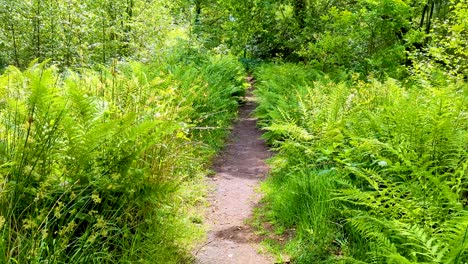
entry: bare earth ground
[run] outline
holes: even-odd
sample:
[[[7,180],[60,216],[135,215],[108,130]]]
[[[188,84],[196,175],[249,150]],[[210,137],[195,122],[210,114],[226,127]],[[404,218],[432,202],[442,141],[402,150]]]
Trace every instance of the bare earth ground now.
[[[265,178],[268,172],[268,168],[264,160],[272,156],[264,142],[260,139],[261,133],[256,127],[257,120],[250,115],[255,108],[255,104],[250,89],[246,98],[247,103],[239,109],[239,119],[234,125],[231,138],[226,147],[214,164],[215,176],[209,179],[208,183],[213,186],[213,192],[209,199],[211,206],[207,215],[207,221],[210,227],[210,231],[206,242],[198,247],[194,252],[196,264],[270,264],[274,262],[272,258],[259,253],[258,244],[261,240],[245,222],[252,214],[252,210],[259,201],[261,197],[255,190],[261,180]],[[253,83],[252,79],[248,80]]]

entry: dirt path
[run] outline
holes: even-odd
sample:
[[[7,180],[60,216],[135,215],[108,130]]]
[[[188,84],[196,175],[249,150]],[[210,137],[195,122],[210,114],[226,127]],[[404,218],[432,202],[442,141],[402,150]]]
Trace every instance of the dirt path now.
[[[260,238],[254,234],[250,227],[244,223],[252,214],[253,209],[260,199],[260,195],[256,193],[255,189],[268,172],[268,168],[264,162],[271,154],[265,144],[260,138],[261,134],[256,127],[256,119],[250,116],[255,107],[255,103],[250,88],[246,98],[247,103],[239,109],[239,119],[234,125],[230,141],[221,155],[215,162],[214,168],[216,173],[214,177],[208,180],[214,190],[209,200],[211,204],[207,217],[210,228],[207,241],[198,248],[194,254],[196,259],[195,263],[200,264],[268,264],[273,263],[272,259],[258,252],[258,245]],[[253,84],[252,79],[248,80]]]

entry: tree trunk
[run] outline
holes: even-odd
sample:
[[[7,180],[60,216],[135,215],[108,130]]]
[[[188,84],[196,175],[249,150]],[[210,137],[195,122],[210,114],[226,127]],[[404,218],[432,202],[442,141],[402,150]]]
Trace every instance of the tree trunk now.
[[[40,11],[41,5],[41,0],[37,0],[36,5],[34,24],[34,37],[35,57],[41,60],[41,38],[40,33],[41,35],[41,28],[40,30],[41,24],[41,9]]]
[[[195,3],[195,18],[194,22],[196,26],[201,24],[200,19],[202,11],[201,0],[196,0]]]
[[[294,14],[296,19],[298,23],[300,28],[304,28],[305,27],[305,23],[307,4],[307,0],[295,0],[294,3]]]
[[[21,67],[18,56],[18,49],[16,39],[16,35],[15,28],[13,24],[11,24],[11,31],[13,43],[14,59],[16,64],[15,66],[19,68]]]

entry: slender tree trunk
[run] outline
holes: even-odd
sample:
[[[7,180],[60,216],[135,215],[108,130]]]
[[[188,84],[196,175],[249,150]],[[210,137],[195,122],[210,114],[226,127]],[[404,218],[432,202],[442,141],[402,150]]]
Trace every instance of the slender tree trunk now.
[[[432,2],[430,11],[427,23],[426,24],[426,33],[428,34],[430,31],[432,19],[434,10],[435,4],[436,3]]]
[[[14,56],[15,64],[16,64],[15,66],[19,68],[21,67],[18,56],[18,48],[16,40],[16,35],[15,28],[13,24],[11,24],[11,31],[13,43]]]
[[[51,10],[52,8],[52,3],[49,10],[50,18],[51,32],[51,36],[56,40],[51,42],[55,44],[54,45],[58,42],[57,40],[58,36],[56,35],[55,28],[55,21],[54,17],[55,13],[58,13],[58,10]],[[57,58],[56,49],[54,48],[52,48],[51,53],[52,54],[52,58]],[[58,9],[56,5],[54,9]]]
[[[105,19],[103,16],[102,23],[102,63],[105,64],[106,62],[106,40],[105,27],[106,27],[105,23]]]
[[[36,4],[35,21],[35,26],[34,24],[35,30],[35,57],[39,59],[39,60],[43,59],[40,57],[42,56],[41,51],[41,28],[40,30],[41,24],[41,9],[40,11],[41,5],[41,0],[37,0]]]
[[[427,4],[426,4],[423,9],[420,23],[420,28],[423,28],[426,14],[427,10],[429,5]]]
[[[304,28],[305,26],[305,20],[307,5],[307,0],[295,0],[294,3],[294,13],[295,17],[299,24],[300,28]]]
[[[67,67],[70,67],[71,63],[71,54],[72,38],[73,34],[72,30],[71,7],[71,2],[68,2],[68,26],[69,32],[67,35],[67,44],[68,42],[66,49],[66,63]]]
[[[129,54],[131,38],[131,32],[132,30],[131,25],[133,18],[133,17],[134,0],[127,0],[126,14],[126,18],[121,20],[122,26],[124,34],[123,34],[122,39],[122,43],[123,43],[122,48],[123,50],[119,53],[123,53],[119,55],[121,55],[125,56]]]
[[[200,19],[202,11],[201,0],[197,0],[196,2],[195,0],[195,18],[194,22],[196,26],[200,25]]]

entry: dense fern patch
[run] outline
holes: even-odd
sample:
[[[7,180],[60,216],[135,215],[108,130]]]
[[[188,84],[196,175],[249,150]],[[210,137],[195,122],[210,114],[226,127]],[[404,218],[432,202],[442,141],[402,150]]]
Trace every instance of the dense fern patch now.
[[[184,61],[179,58],[171,58],[161,64],[145,64],[133,62],[113,66],[100,72],[88,71],[59,73],[54,67],[47,67],[45,63],[33,65],[24,72],[10,66],[0,79],[0,263],[118,263],[122,262],[169,263],[187,262],[190,257],[187,251],[193,238],[202,235],[201,227],[190,220],[189,211],[202,200],[201,179],[212,154],[219,148],[237,108],[237,95],[243,92],[243,70],[236,60],[227,56],[221,57],[192,54],[193,59]]]
[[[272,160],[272,178],[265,184],[268,219],[283,229],[297,228],[297,236],[288,249],[298,263],[336,262],[353,263],[463,263],[468,260],[468,185],[468,142],[468,86],[464,83],[447,83],[443,86],[420,86],[404,87],[398,81],[390,79],[383,82],[372,80],[366,82],[355,80],[332,81],[326,76],[305,67],[286,65],[266,65],[257,69],[259,105],[257,115],[261,118],[266,140],[279,152]]]

